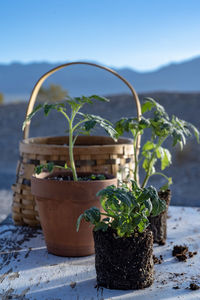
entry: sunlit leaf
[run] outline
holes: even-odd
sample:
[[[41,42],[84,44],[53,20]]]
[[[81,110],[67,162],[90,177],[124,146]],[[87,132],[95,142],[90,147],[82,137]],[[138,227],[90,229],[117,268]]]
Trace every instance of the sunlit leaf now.
[[[163,148],[164,154],[164,155],[161,159],[161,170],[163,170],[171,164],[171,155],[168,149]]]
[[[28,123],[29,123],[32,118],[37,112],[43,108],[43,105],[42,104],[38,104],[40,105],[36,106],[36,108],[28,115],[23,123],[22,130],[24,130],[27,124]]]

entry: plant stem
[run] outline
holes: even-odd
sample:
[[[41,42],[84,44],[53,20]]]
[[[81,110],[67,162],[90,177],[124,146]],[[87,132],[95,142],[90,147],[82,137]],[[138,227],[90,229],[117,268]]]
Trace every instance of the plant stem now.
[[[100,212],[102,213],[100,214],[108,217],[114,218],[116,217],[109,214]]]
[[[168,182],[169,180],[169,178],[164,174],[160,172],[156,172],[151,175],[150,176],[150,177],[154,175],[158,175],[163,176]]]
[[[70,163],[72,171],[73,176],[73,180],[76,181],[78,181],[76,170],[75,163],[74,164],[73,148],[73,130],[72,121],[70,121],[69,124],[69,151]]]
[[[135,159],[134,164],[135,162],[134,169],[134,179],[139,186],[138,170],[138,157],[136,149],[137,147],[137,139],[139,132],[139,131],[137,132],[136,133],[133,144],[134,152],[134,161]]]
[[[80,121],[73,127],[73,132],[83,123],[84,123],[89,119],[85,119]]]

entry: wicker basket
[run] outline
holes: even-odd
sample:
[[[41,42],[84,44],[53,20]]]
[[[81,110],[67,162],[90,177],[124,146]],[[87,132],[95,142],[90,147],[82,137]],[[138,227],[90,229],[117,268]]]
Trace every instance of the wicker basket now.
[[[13,219],[16,225],[40,226],[40,221],[35,201],[30,189],[30,180],[36,165],[46,163],[52,161],[59,165],[63,165],[66,161],[70,166],[68,151],[68,137],[48,137],[28,138],[30,122],[24,130],[24,139],[20,143],[20,160],[18,161],[16,183],[12,185],[13,193],[13,198],[12,213]],[[74,147],[74,155],[77,171],[87,171],[109,173],[116,175],[120,175],[123,180],[125,172],[118,172],[126,167],[131,168],[133,167],[134,159],[132,141],[131,139],[119,139],[116,144],[110,137],[92,136],[79,136]],[[122,77],[114,71],[105,67],[90,63],[78,62],[74,62],[59,66],[56,68],[49,71],[40,78],[33,89],[27,109],[26,116],[32,112],[36,99],[37,95],[42,84],[46,78],[58,70],[70,65],[81,64],[85,64],[103,69],[113,74],[119,78],[130,88],[137,107],[137,117],[140,118],[141,111],[138,97],[132,86]],[[137,152],[139,151],[140,143],[140,136],[137,142]]]

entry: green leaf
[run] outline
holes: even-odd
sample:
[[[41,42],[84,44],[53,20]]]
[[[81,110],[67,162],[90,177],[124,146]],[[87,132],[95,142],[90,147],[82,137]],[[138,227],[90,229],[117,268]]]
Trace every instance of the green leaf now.
[[[107,231],[107,230],[109,226],[109,224],[103,222],[99,222],[99,223],[95,225],[94,230],[95,231],[102,230],[103,232]]]
[[[157,190],[153,187],[151,186],[147,188],[149,192],[149,194],[152,204],[152,213],[151,211],[152,216],[156,216],[160,214],[160,213],[166,209],[166,203],[165,201],[160,199],[158,195]]]
[[[143,168],[147,173],[149,169],[149,159],[147,158],[145,158],[142,165]]]
[[[154,103],[153,103],[150,101],[145,101],[145,103],[143,103],[141,107],[142,113],[143,114],[147,111],[152,111],[150,110],[154,107]]]
[[[144,145],[142,149],[143,151],[147,151],[151,150],[155,148],[155,144],[151,141],[147,141]]]
[[[144,216],[142,217],[144,218],[142,218],[140,223],[138,225],[138,231],[142,233],[148,226],[149,224],[148,218]]]
[[[180,144],[182,144],[182,136],[179,131],[179,129],[178,131],[175,127],[172,134],[173,138],[173,147],[176,146],[176,145],[179,141]],[[181,148],[182,150],[182,145]]]
[[[152,203],[150,199],[148,199],[144,201],[144,204],[147,209],[148,213],[149,216],[151,212],[153,208],[153,207]]]
[[[34,171],[35,171],[36,174],[40,174],[43,170],[45,166],[43,165],[39,165],[37,166],[36,166]]]
[[[173,182],[172,183],[172,178],[170,177],[168,177],[168,179],[167,183],[163,185],[160,189],[162,191],[167,191],[165,190],[169,189],[169,187]]]
[[[146,128],[149,128],[150,124],[150,121],[142,116],[141,117],[141,118],[139,122],[137,127],[138,127],[139,130],[142,130]]]
[[[57,110],[59,113],[59,111],[63,111],[65,106],[64,103],[54,104],[49,104],[45,103],[43,106],[45,116],[49,116],[48,115],[51,110]]]
[[[151,108],[146,110],[150,110],[154,107],[156,111],[156,114],[162,116],[163,116],[167,119],[169,119],[168,115],[165,110],[164,107],[157,102],[156,103],[155,99],[149,97],[145,97],[144,99],[145,103],[147,103],[149,104],[145,106]],[[145,108],[142,109],[145,110]]]
[[[150,199],[150,194],[148,189],[144,188],[141,192],[138,198],[137,197],[137,202],[142,203],[143,203],[147,200]]]
[[[101,214],[98,208],[94,207],[91,208],[86,210],[85,211],[85,212],[78,217],[77,222],[77,232],[79,229],[81,220],[83,219],[87,222],[89,222],[94,225],[98,224],[99,220],[100,222]]]
[[[27,124],[28,122],[29,124],[29,122],[36,113],[42,108],[44,107],[42,106],[44,105],[40,104],[32,111],[33,112],[28,115],[23,123],[22,130],[24,130]]]
[[[50,162],[46,164],[46,168],[48,172],[52,172],[54,168],[54,163],[52,162]]]
[[[156,149],[156,154],[158,158],[162,160],[163,159],[165,154],[164,153],[164,148],[160,146]]]
[[[97,123],[95,120],[89,120],[91,121],[86,121],[84,124],[84,128],[86,132],[90,132],[93,128],[94,129]]]
[[[124,121],[122,120],[118,120],[120,121],[116,122],[115,127],[115,129],[118,135],[118,137],[123,135],[123,134],[125,130],[123,124]]]
[[[168,149],[164,148],[163,147],[164,155],[162,159],[161,157],[161,170],[163,170],[171,164],[171,155]]]
[[[146,121],[147,120],[143,118],[141,121],[140,126],[137,118],[121,118],[115,125],[115,129],[119,136],[123,135],[124,132],[130,132],[134,135],[133,136],[137,133],[136,132],[147,126]]]
[[[109,222],[110,220],[110,218],[108,216],[107,218],[103,218],[102,221],[105,222]]]
[[[92,95],[88,98],[90,99],[94,99],[102,102],[109,102],[111,101],[107,98],[100,96],[96,95]]]
[[[87,120],[84,124],[86,124],[85,130],[87,129],[88,131],[92,129],[95,125],[96,124],[97,124],[101,127],[116,141],[117,141],[118,134],[117,133],[115,129],[113,128],[112,123],[111,123],[107,120],[95,115],[89,114],[84,114],[79,112],[78,114],[82,116]]]
[[[148,217],[152,212],[152,215],[157,215],[166,208],[165,203],[158,196],[157,190],[153,187],[149,187],[144,189],[139,188],[136,182],[132,181],[133,191],[129,190],[127,186],[123,185],[123,187],[115,187],[114,185],[106,187],[105,189],[99,191],[97,194],[100,198],[101,205],[104,210],[103,216],[106,215],[106,217],[101,220],[99,214],[97,219],[96,216],[91,216],[91,210],[86,210],[83,215],[83,216],[86,221],[90,221],[94,226],[95,224],[94,230],[101,230],[106,231],[110,227],[117,232],[117,237],[130,237],[134,232],[136,230],[142,233],[149,224]]]
[[[49,173],[53,171],[54,167],[54,163],[52,162],[50,162],[46,164],[42,164],[35,167],[35,173],[38,174],[39,174],[43,171],[48,171]]]
[[[76,225],[76,230],[78,233],[79,230],[81,221],[84,217],[84,215],[82,214],[78,217]]]
[[[192,129],[198,143],[200,143],[200,133],[198,129],[192,124],[188,122],[187,121],[187,126],[191,128]]]
[[[79,100],[76,98],[72,98],[68,97],[68,100],[67,98],[66,103],[70,106],[72,111],[76,111],[82,107],[84,103],[82,103],[76,102]],[[80,97],[79,99],[81,99]]]
[[[84,216],[85,221],[90,222],[93,224],[98,223],[100,221],[101,215],[99,209],[95,207],[91,207],[93,208],[87,209],[83,214],[83,218]]]

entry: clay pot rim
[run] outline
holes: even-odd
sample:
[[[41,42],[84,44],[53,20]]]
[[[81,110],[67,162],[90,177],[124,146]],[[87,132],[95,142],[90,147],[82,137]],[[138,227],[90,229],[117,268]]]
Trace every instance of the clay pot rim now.
[[[117,177],[115,175],[109,174],[93,172],[77,172],[78,177],[79,176],[86,175],[86,176],[91,175],[98,175],[100,174],[106,176],[104,177],[108,177],[104,180],[100,180],[78,181],[68,180],[70,181],[62,180],[64,181],[55,180],[51,181],[53,184],[53,182],[57,184],[90,184],[99,182],[100,183],[111,181]],[[60,175],[71,175],[72,177],[72,172],[61,170],[63,171],[57,171],[50,173],[46,172],[42,172],[39,174],[33,174],[31,179],[34,180],[41,181],[45,181],[50,182],[49,179],[46,179],[46,177],[52,177]]]

